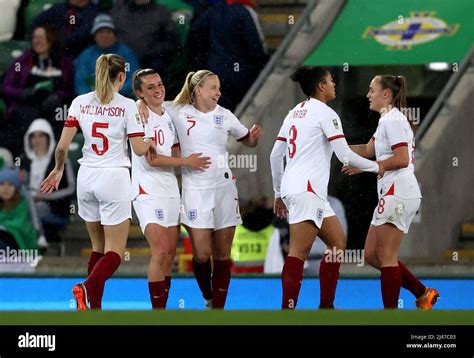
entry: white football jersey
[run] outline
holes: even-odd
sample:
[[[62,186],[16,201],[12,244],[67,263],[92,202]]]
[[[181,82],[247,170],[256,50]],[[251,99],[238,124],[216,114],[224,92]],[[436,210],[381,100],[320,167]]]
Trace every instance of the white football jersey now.
[[[183,188],[189,190],[210,189],[225,185],[234,178],[228,164],[228,159],[227,144],[229,135],[240,141],[245,139],[249,135],[249,131],[237,118],[232,112],[218,105],[213,111],[206,113],[201,112],[191,105],[180,106],[180,107],[167,105],[165,108],[170,110],[172,117],[177,133],[181,150],[181,156],[186,157],[194,153],[201,153],[205,157],[210,157],[211,164],[209,168],[203,171],[196,171],[186,166],[182,168],[182,182]]]
[[[141,194],[147,194],[157,197],[180,197],[178,184],[174,169],[173,167],[151,167],[146,160],[145,156],[139,157],[132,152],[132,199]],[[153,128],[157,154],[172,157],[172,148],[177,142],[177,137],[175,128],[167,111],[161,116],[153,112],[149,108],[149,115],[148,124]]]
[[[376,160],[381,161],[389,158],[393,156],[393,150],[399,147],[404,147],[408,152],[410,162],[408,167],[396,170],[386,171],[383,177],[378,180],[378,193],[380,197],[389,193],[408,199],[421,198],[421,193],[414,172],[414,154],[415,148],[414,135],[409,123],[407,117],[396,108],[392,108],[389,112],[383,115],[380,119],[375,133],[373,137],[375,146]]]
[[[100,104],[94,92],[89,93],[76,97],[69,108],[68,117],[65,123],[65,127],[76,127],[81,128],[85,141],[82,150],[83,156],[78,162],[82,165],[92,167],[130,167],[130,161],[128,153],[128,143],[127,138],[138,136],[143,137],[145,134],[144,127],[140,119],[136,105],[134,101],[116,92],[111,102],[105,105]]]
[[[279,132],[277,140],[285,141],[287,146],[286,159],[286,164],[281,183],[281,197],[298,194],[307,191],[314,192],[323,199],[327,199],[327,189],[330,173],[330,165],[333,152],[330,141],[344,137],[341,121],[337,113],[324,103],[314,98],[309,98],[296,106],[288,113]]]

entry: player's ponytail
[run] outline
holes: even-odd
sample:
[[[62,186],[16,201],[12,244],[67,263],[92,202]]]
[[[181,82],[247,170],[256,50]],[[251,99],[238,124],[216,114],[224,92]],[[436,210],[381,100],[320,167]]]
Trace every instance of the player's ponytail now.
[[[204,84],[207,77],[215,75],[213,72],[206,70],[200,70],[196,72],[189,72],[187,76],[181,91],[175,98],[173,102],[174,104],[179,105],[193,104],[195,100],[195,90],[197,86],[202,87]]]
[[[324,77],[330,72],[327,68],[323,67],[301,66],[290,76],[290,79],[295,82],[298,82],[303,92],[306,96],[311,97],[315,95],[317,87],[319,83],[325,81]]]
[[[113,54],[105,54],[107,55],[102,55],[97,59],[96,64],[95,92],[101,104],[107,104],[111,102],[114,96],[114,83],[117,79],[120,72],[125,74],[125,60],[120,56]]]
[[[397,94],[393,100],[393,105],[399,109],[403,109],[407,108],[406,91],[406,81],[404,77],[405,76],[397,76],[395,80],[396,83],[399,84],[399,90]]]

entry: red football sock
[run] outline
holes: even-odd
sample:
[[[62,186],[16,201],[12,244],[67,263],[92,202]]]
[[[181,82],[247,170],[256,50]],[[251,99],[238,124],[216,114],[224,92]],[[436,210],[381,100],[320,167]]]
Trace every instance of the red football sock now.
[[[215,258],[212,279],[212,308],[223,309],[225,305],[229,285],[231,277],[231,267],[232,263],[231,260],[216,260]]]
[[[319,270],[320,286],[320,308],[334,308],[334,302],[337,284],[339,278],[340,262],[335,262],[337,257],[332,257],[330,253],[326,253],[321,261]]]
[[[168,292],[166,280],[161,280],[163,281],[148,282],[150,297],[153,309],[161,309],[166,308],[166,304],[168,296]]]
[[[381,267],[381,286],[384,308],[398,308],[398,302],[400,291],[401,285],[401,281],[400,266],[392,266],[388,267]]]
[[[198,263],[193,257],[192,264],[193,272],[195,276],[196,280],[204,298],[208,300],[212,299],[211,282],[211,276],[212,272],[210,259],[204,263]]]
[[[401,277],[401,286],[410,291],[417,299],[425,293],[426,287],[408,270],[404,264],[398,261]]]
[[[120,255],[112,251],[109,251],[97,262],[92,271],[84,283],[86,287],[91,305],[91,308],[95,308],[100,308],[104,288],[106,280],[110,278],[120,265],[121,261]],[[96,306],[97,307],[92,307],[92,305]]]
[[[97,262],[104,256],[104,254],[99,252],[93,251],[91,251],[88,262],[88,268],[87,275],[89,276]]]
[[[165,276],[166,285],[168,290],[170,289],[171,285],[171,276]]]
[[[302,282],[304,262],[300,259],[296,257],[288,256],[285,261],[282,273],[282,282],[283,292],[282,309],[292,309],[296,308],[297,301]]]

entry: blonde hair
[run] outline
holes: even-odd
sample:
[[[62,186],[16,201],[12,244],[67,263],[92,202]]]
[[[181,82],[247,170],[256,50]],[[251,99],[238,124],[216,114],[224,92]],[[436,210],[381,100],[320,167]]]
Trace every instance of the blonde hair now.
[[[193,104],[195,99],[195,90],[197,86],[201,87],[205,84],[205,79],[210,76],[218,76],[212,72],[208,70],[200,70],[196,72],[189,72],[187,76],[182,89],[180,93],[176,97],[172,103],[179,105]]]
[[[111,102],[114,96],[114,82],[117,80],[119,73],[125,73],[125,60],[120,56],[113,54],[106,54],[99,57],[96,62],[95,92],[101,104],[107,104]]]

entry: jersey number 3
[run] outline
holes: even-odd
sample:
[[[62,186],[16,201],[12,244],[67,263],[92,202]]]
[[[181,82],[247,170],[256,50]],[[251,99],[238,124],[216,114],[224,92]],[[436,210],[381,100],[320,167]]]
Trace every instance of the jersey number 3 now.
[[[297,137],[297,129],[295,125],[292,125],[289,132],[289,145],[288,150],[290,160],[292,158],[293,158],[297,150],[295,141]]]
[[[108,139],[104,133],[102,133],[98,132],[98,129],[106,129],[109,127],[109,123],[104,123],[94,122],[92,126],[92,137],[97,138],[101,138],[103,143],[102,144],[102,149],[99,149],[97,145],[96,144],[92,144],[92,149],[97,155],[101,156],[105,154],[109,148],[109,143]]]

